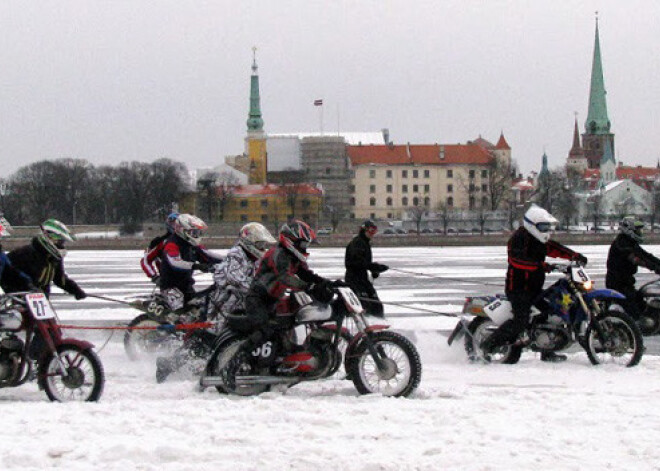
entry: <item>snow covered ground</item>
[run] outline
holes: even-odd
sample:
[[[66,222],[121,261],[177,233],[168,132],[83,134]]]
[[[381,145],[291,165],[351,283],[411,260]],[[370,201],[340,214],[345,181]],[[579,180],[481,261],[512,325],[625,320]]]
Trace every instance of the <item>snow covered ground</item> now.
[[[106,371],[106,389],[99,404],[52,404],[34,384],[0,391],[0,469],[137,470],[256,470],[270,469],[407,470],[611,469],[660,470],[660,412],[655,408],[660,392],[660,357],[647,354],[637,368],[593,367],[583,352],[572,353],[564,364],[542,364],[535,353],[526,353],[518,365],[475,365],[468,363],[461,346],[447,347],[445,335],[456,321],[425,312],[422,317],[408,306],[386,306],[392,325],[413,337],[422,356],[423,374],[420,388],[410,399],[358,396],[351,382],[336,380],[299,385],[285,392],[271,392],[252,399],[220,396],[213,389],[197,392],[195,379],[183,375],[158,386],[155,382],[153,361],[129,363],[117,332],[99,352]],[[459,312],[465,295],[500,292],[505,266],[505,247],[375,249],[375,260],[410,273],[388,271],[376,281],[382,299],[449,313]],[[66,260],[68,271],[90,293],[122,298],[148,293],[150,288],[138,267],[138,251],[96,252],[71,251]],[[63,322],[86,324],[127,322],[137,312],[93,298],[77,302],[61,294],[53,300]],[[342,276],[343,250],[314,248],[310,260],[311,267],[327,277]],[[590,258],[589,271],[601,287],[607,246],[578,247]],[[68,334],[91,338],[100,349],[109,337],[105,332],[72,331]],[[660,253],[660,247],[650,247],[651,252]],[[204,276],[199,286],[209,283]]]

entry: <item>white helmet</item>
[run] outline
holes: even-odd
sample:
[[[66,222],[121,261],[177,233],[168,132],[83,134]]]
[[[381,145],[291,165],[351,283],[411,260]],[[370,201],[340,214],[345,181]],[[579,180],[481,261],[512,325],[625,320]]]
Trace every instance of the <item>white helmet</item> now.
[[[274,245],[277,241],[266,228],[262,224],[255,222],[250,222],[242,227],[239,233],[239,237],[238,244],[248,253],[257,259],[261,258],[270,246]]]
[[[174,223],[173,226],[175,234],[192,245],[197,245],[200,243],[207,226],[205,222],[192,214],[179,214]]]
[[[523,219],[524,228],[538,240],[544,244],[548,242],[558,222],[548,211],[536,205],[532,205],[525,213]]]

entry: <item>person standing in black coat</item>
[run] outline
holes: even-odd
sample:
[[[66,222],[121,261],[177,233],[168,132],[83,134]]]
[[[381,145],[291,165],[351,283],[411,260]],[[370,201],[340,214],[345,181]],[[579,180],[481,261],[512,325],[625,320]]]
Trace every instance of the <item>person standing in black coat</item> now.
[[[635,288],[635,276],[639,266],[646,268],[660,274],[660,260],[640,247],[640,243],[643,243],[643,233],[644,223],[631,216],[626,216],[619,224],[619,233],[611,245],[609,250],[607,262],[606,287],[618,291],[627,298],[623,303],[627,313],[635,319],[640,320],[643,310],[643,299]]]
[[[375,280],[382,273],[389,269],[388,265],[374,263],[372,259],[371,240],[378,231],[377,225],[372,220],[366,220],[361,226],[358,235],[353,238],[346,248],[345,257],[345,281],[354,292],[360,297],[367,314],[379,317],[384,317],[384,313],[383,306],[372,283],[369,278],[369,271]]]

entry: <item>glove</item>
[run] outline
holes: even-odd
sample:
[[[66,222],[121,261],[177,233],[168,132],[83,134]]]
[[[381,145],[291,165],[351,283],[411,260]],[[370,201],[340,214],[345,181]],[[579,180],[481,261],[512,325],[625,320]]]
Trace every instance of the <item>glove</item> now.
[[[160,276],[158,275],[156,275],[152,277],[151,280],[156,286],[160,286]]]
[[[377,279],[379,277],[380,273],[375,271],[372,271],[372,277],[373,279]]]
[[[340,279],[337,279],[330,283],[331,287],[349,287],[349,285],[347,283]]]
[[[587,257],[582,254],[578,253],[577,253],[570,259],[573,261],[575,261],[579,263],[580,265],[585,266],[586,266],[588,261]]]
[[[549,273],[557,269],[559,267],[555,264],[544,263],[544,264],[543,268],[546,273]]]
[[[173,324],[159,324],[161,325],[157,326],[156,330],[168,333],[174,333],[177,327]]]
[[[192,265],[193,270],[198,270],[202,272],[207,273],[209,272],[210,268],[209,264],[205,263],[196,263]]]
[[[332,289],[331,282],[327,281],[323,281],[312,286],[310,290],[310,294],[316,299],[320,302],[326,304],[332,300],[334,296],[334,290]]]
[[[80,300],[86,298],[87,296],[86,292],[83,290],[79,288],[74,295],[76,300]]]
[[[372,262],[371,267],[372,274],[377,273],[379,274],[388,270],[389,266],[382,264],[377,263],[373,263]]]

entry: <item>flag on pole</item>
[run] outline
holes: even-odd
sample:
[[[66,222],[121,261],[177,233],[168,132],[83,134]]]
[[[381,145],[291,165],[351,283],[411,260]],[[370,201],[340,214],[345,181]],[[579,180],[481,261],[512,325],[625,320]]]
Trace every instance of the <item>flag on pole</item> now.
[[[322,106],[323,104],[323,100],[321,99],[316,99],[313,104],[315,105],[313,106]]]

